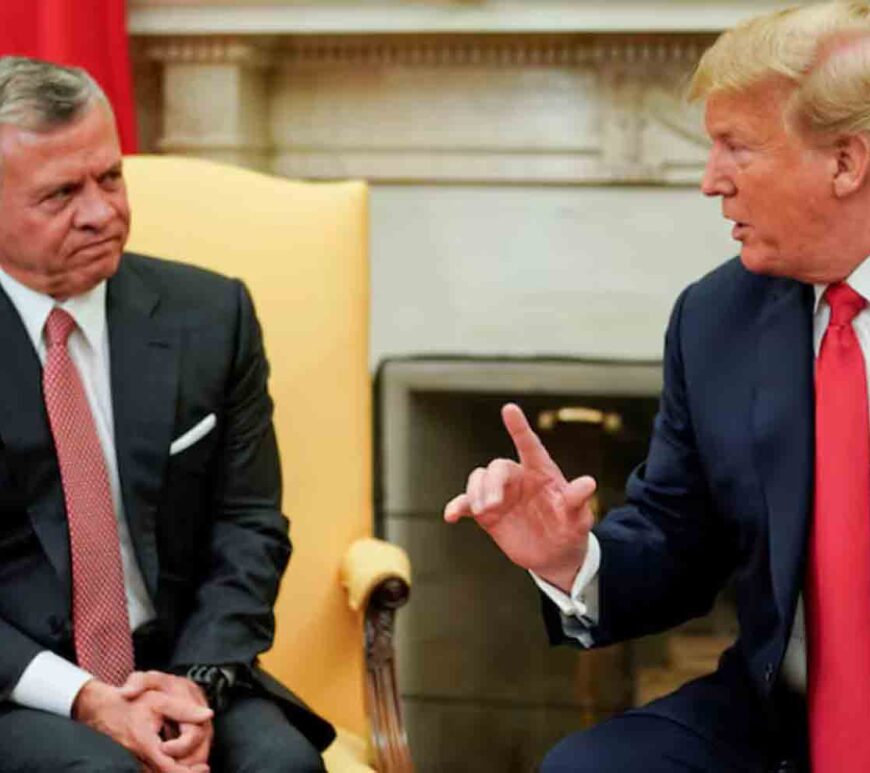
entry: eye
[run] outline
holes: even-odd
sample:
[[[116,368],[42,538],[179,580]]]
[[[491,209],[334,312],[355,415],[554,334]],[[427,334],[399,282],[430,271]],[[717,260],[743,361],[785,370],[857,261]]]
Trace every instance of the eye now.
[[[51,201],[62,201],[73,195],[77,187],[73,184],[66,184],[54,190],[46,196],[46,200]]]
[[[112,190],[116,189],[124,177],[120,169],[112,169],[100,177],[99,181],[102,186],[107,189]]]

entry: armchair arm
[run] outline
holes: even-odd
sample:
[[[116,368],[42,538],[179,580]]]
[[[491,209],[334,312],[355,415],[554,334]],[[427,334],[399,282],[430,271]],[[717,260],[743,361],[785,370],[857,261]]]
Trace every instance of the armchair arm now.
[[[411,582],[410,573],[410,563],[407,555],[402,548],[382,540],[366,538],[354,541],[345,553],[341,567],[341,580],[348,593],[348,601],[352,610],[358,611],[366,605],[373,591],[386,580],[393,579],[399,580],[409,587]]]
[[[402,716],[395,670],[395,651],[393,643],[395,611],[407,602],[410,591],[410,563],[404,550],[381,540],[361,539],[353,543],[345,554],[341,567],[341,580],[348,592],[349,605],[354,611],[365,610],[366,698],[377,769],[381,773],[410,773],[413,768]]]

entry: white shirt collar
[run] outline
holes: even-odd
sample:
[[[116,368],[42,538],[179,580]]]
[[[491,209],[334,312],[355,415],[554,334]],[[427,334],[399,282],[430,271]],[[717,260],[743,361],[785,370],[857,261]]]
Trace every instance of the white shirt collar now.
[[[106,284],[104,280],[87,292],[60,303],[48,295],[36,291],[24,285],[0,269],[0,284],[15,307],[35,348],[39,351],[41,347],[43,328],[50,312],[56,306],[61,307],[73,317],[87,342],[94,351],[99,351],[102,343],[106,327],[106,313],[105,306]]]
[[[858,265],[845,281],[851,288],[857,292],[864,298],[870,301],[870,257]],[[815,284],[814,289],[815,295],[814,314],[818,312],[821,301],[828,284]]]

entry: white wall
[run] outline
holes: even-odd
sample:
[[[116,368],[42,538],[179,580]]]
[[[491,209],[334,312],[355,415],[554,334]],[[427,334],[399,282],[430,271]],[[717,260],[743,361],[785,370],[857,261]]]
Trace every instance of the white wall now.
[[[372,303],[371,360],[373,368],[382,357],[418,353],[581,356],[655,360],[661,353],[662,336],[673,301],[683,286],[736,253],[738,246],[729,237],[730,225],[720,217],[720,205],[691,188],[403,186],[377,185],[372,189]]]

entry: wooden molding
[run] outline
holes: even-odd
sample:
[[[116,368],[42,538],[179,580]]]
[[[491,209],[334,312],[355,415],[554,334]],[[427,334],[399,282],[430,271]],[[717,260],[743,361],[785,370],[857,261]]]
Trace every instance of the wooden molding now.
[[[154,142],[154,148],[225,159],[221,145],[232,146],[240,159],[255,150],[256,167],[291,177],[322,179],[361,177],[372,181],[584,185],[635,184],[695,185],[702,172],[706,146],[699,109],[683,103],[680,90],[711,37],[703,34],[583,35],[355,35],[250,37],[238,36],[171,36],[137,40],[135,48],[138,60],[157,64],[163,71],[163,116],[151,122],[164,128]],[[192,115],[190,106],[198,101],[204,116],[215,114],[209,121]]]
[[[367,711],[371,726],[371,736],[376,758],[377,770],[381,773],[413,773],[413,766],[402,714],[395,665],[394,628],[396,611],[409,600],[409,586],[402,579],[390,578],[378,585],[371,594],[365,613],[365,645],[367,672],[366,683]]]

